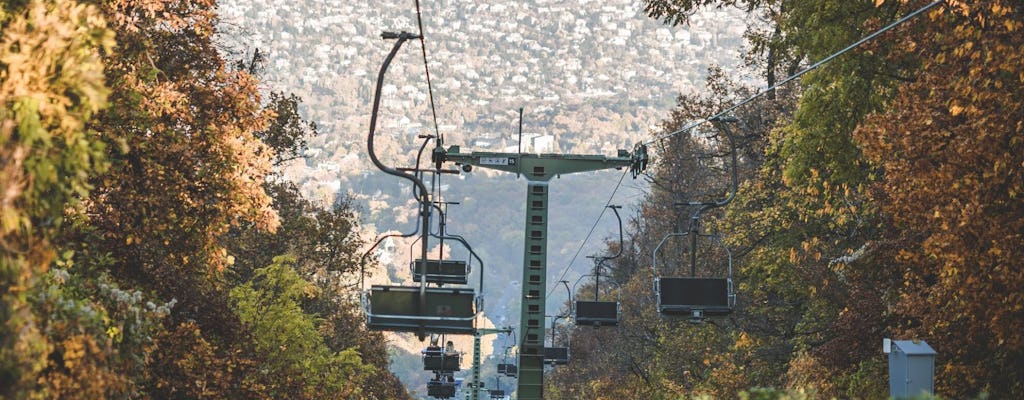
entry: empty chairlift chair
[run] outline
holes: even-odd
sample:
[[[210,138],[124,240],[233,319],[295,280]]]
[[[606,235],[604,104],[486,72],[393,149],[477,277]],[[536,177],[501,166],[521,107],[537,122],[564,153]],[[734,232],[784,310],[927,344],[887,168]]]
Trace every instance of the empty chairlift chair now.
[[[550,365],[566,365],[569,361],[569,351],[568,347],[544,347],[544,363]]]
[[[595,261],[593,273],[581,276],[574,286],[577,286],[585,277],[594,276],[594,300],[576,300],[573,305],[574,321],[577,326],[617,326],[619,322],[620,310],[620,305],[618,301],[600,301],[600,287],[602,271],[604,267],[604,262],[619,257],[622,252],[622,227],[621,218],[617,210],[620,206],[611,205],[607,207],[614,212],[619,224],[619,244],[617,253],[609,257],[594,257]],[[578,293],[574,287],[571,293]]]
[[[426,282],[437,284],[455,284],[464,285],[468,283],[469,267],[467,262],[459,260],[450,260],[418,259],[410,263],[414,281],[419,282],[424,273],[426,274]]]
[[[367,316],[367,325],[368,329],[400,332],[468,334],[473,334],[475,327],[476,306],[477,300],[475,290],[471,288],[446,288],[430,287],[373,285],[370,290],[364,297],[364,310]]]
[[[577,300],[575,303],[575,321],[577,325],[592,326],[617,326],[619,319],[619,302],[615,301],[591,301]]]
[[[655,250],[653,259],[655,275],[654,284],[658,312],[663,314],[689,316],[696,321],[708,316],[725,315],[731,313],[735,305],[736,296],[733,290],[732,273],[732,261],[731,252],[721,242],[717,235],[699,235],[713,238],[725,251],[727,264],[725,276],[696,276],[696,266],[691,267],[691,276],[663,276],[658,268],[658,252],[662,246],[669,238],[687,236],[693,232],[668,234]]]
[[[423,336],[426,332],[444,334],[460,334],[473,335],[475,328],[475,318],[480,299],[473,288],[463,287],[395,286],[373,285],[366,299],[364,306],[367,316],[367,325],[369,329],[402,332],[415,332]],[[446,260],[418,259],[410,263],[416,281],[425,284],[467,284],[470,267],[469,263],[464,261]],[[479,258],[465,240],[460,237],[452,235],[437,238],[461,243],[477,261],[480,268],[480,288],[483,284],[483,265]]]
[[[427,385],[427,392],[428,396],[439,399],[446,399],[455,397],[456,387],[454,382],[446,381],[442,379],[431,379]]]

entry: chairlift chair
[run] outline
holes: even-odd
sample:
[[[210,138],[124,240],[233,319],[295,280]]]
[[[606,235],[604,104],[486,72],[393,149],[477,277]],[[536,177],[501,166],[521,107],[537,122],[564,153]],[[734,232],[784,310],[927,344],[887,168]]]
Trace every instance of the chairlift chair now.
[[[607,326],[618,326],[620,315],[620,303],[617,301],[603,301],[598,298],[600,274],[588,274],[583,276],[577,281],[576,286],[585,278],[591,276],[595,276],[594,300],[579,300],[579,294],[573,304],[573,320],[577,326],[592,326],[596,327]],[[577,293],[574,287],[573,293]]]
[[[448,353],[442,348],[438,346],[432,346],[421,351],[425,371],[446,372],[455,372],[460,370],[461,355],[458,353]]]
[[[427,392],[428,396],[439,399],[446,399],[455,397],[456,385],[454,382],[448,382],[436,378],[430,380],[427,385]]]
[[[363,296],[363,306],[367,319],[367,327],[372,330],[379,330],[399,332],[469,334],[473,334],[478,300],[474,288],[450,288],[373,285],[370,291]]]
[[[708,121],[715,123],[725,134],[731,146],[731,187],[728,196],[722,200],[710,202],[687,202],[679,205],[698,206],[696,212],[692,216],[689,232],[671,233],[664,238],[653,251],[654,289],[659,313],[671,315],[689,315],[692,322],[700,322],[705,316],[726,315],[733,311],[736,301],[736,295],[733,288],[732,263],[732,253],[717,234],[700,234],[700,215],[706,210],[725,206],[733,200],[738,189],[737,147],[728,123],[740,122],[735,117],[717,116]],[[690,276],[662,276],[657,264],[659,250],[671,237],[688,237],[690,241]],[[726,276],[708,276],[707,272],[699,277],[696,270],[697,244],[700,237],[710,238],[724,250],[727,262]]]
[[[518,376],[518,368],[516,364],[510,363],[499,363],[497,366],[497,373],[505,376],[514,378]]]
[[[569,361],[569,351],[568,347],[544,347],[544,363],[550,365],[566,365]]]
[[[599,296],[600,281],[602,268],[605,261],[619,257],[622,252],[622,223],[618,210],[620,206],[610,205],[606,207],[611,209],[618,220],[619,232],[619,244],[617,253],[609,257],[595,257],[594,273],[581,276],[574,286],[578,285],[585,277],[594,276],[594,300],[575,300],[573,308],[573,319],[577,326],[617,326],[619,322],[620,310],[620,305],[618,301],[602,301]],[[570,293],[576,293],[575,286]]]
[[[655,249],[653,258],[655,274],[654,283],[654,290],[657,302],[657,309],[660,314],[690,316],[695,322],[707,316],[717,316],[730,314],[735,307],[736,297],[733,289],[732,272],[732,255],[728,248],[723,245],[718,235],[697,235],[709,237],[722,246],[727,257],[727,274],[723,277],[697,277],[693,270],[691,276],[662,276],[657,264],[658,260],[657,253],[670,237],[687,236],[693,232],[668,234]],[[690,251],[697,251],[691,247]]]
[[[435,333],[474,334],[476,310],[482,309],[483,267],[481,262],[479,297],[473,288],[447,288],[427,287],[430,262],[423,261],[423,274],[417,286],[372,285],[369,291],[363,292],[361,300],[369,329],[402,332],[415,332],[422,341],[428,332]],[[374,140],[384,78],[389,65],[404,43],[420,36],[404,32],[399,34],[387,32],[382,34],[383,38],[397,39],[381,67],[376,84],[367,139],[367,152],[372,163],[383,172],[409,181],[413,184],[415,197],[420,205],[420,224],[422,244],[421,259],[427,260],[427,241],[430,235],[430,221],[431,207],[436,206],[431,200],[430,192],[421,178],[418,160],[413,174],[405,170],[384,165],[374,152]],[[444,272],[444,262],[437,262],[438,272]],[[443,238],[444,233],[442,216],[439,231]],[[420,155],[431,137],[427,137],[421,150]],[[360,278],[360,288],[363,288],[362,272]],[[454,384],[450,396],[454,396]],[[473,254],[472,250],[467,244],[467,249]],[[441,392],[447,394],[449,390],[445,389]],[[417,264],[413,263],[414,271]]]

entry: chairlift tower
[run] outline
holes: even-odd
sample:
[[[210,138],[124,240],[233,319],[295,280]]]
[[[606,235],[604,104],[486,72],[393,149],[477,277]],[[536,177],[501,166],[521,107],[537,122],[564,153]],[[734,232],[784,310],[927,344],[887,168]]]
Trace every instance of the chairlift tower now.
[[[472,369],[471,372],[471,379],[468,385],[470,392],[470,396],[467,396],[472,400],[478,400],[480,390],[483,386],[480,381],[481,349],[481,336],[489,334],[511,334],[513,331],[511,327],[497,329],[477,328],[474,332]]]
[[[461,153],[459,146],[451,146],[446,150],[439,146],[434,150],[432,159],[439,170],[444,162],[452,162],[468,173],[473,167],[479,167],[514,173],[527,179],[526,214],[522,280],[519,373],[517,391],[519,400],[543,399],[543,385],[545,334],[544,326],[546,293],[549,184],[551,178],[573,173],[630,167],[634,178],[646,168],[648,158],[645,145],[638,145],[632,154],[625,150],[619,150],[616,157],[597,155],[536,154],[489,152]]]

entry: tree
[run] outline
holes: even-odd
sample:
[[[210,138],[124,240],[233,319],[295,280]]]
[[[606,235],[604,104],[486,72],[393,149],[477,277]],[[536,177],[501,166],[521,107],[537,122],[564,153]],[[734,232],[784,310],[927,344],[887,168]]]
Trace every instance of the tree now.
[[[955,398],[968,398],[984,392],[995,398],[1024,397],[1024,365],[1020,361],[1024,355],[1023,312],[1024,275],[1020,259],[1024,259],[1024,212],[1020,198],[1024,188],[1024,84],[1024,40],[1020,34],[1024,9],[1019,2],[992,0],[975,2],[950,2],[946,10],[932,12],[928,22],[929,29],[901,37],[894,47],[920,56],[921,64],[914,81],[902,86],[891,108],[873,116],[856,133],[868,156],[884,168],[885,178],[874,184],[874,198],[893,226],[875,255],[900,276],[898,314],[900,323],[893,333],[927,340],[941,354],[936,365],[936,393]]]
[[[82,208],[81,200],[90,192],[89,176],[107,168],[103,144],[97,132],[86,128],[86,123],[107,104],[108,90],[104,83],[101,55],[111,51],[113,35],[96,8],[74,2],[32,1],[4,2],[0,7],[0,189],[0,358],[0,398],[19,398],[39,394],[33,389],[41,372],[48,364],[47,357],[55,344],[46,338],[43,326],[46,316],[36,314],[30,304],[31,291],[56,257],[53,240],[61,228],[66,210]],[[87,346],[87,338],[77,344]]]
[[[289,161],[304,157],[302,153],[306,148],[307,139],[317,135],[317,127],[315,123],[304,121],[298,111],[298,105],[301,100],[296,94],[286,95],[280,92],[271,92],[267,107],[273,114],[273,118],[267,128],[255,134],[261,141],[275,150],[274,165],[279,167]]]
[[[272,264],[257,270],[253,278],[244,285],[232,289],[231,294],[232,303],[243,323],[252,328],[257,349],[262,359],[262,376],[249,377],[254,381],[267,382],[265,390],[271,398],[333,398],[346,399],[359,396],[364,382],[372,375],[374,369],[362,363],[358,353],[351,348],[336,352],[329,350],[317,329],[318,321],[311,315],[304,313],[299,302],[316,295],[317,287],[301,279],[292,267],[293,259],[287,256],[275,257]]]
[[[767,86],[772,88],[778,81],[780,67],[788,75],[795,74],[806,53],[793,39],[803,36],[797,34],[804,26],[792,24],[793,9],[810,9],[804,6],[805,2],[778,0],[643,0],[644,9],[651,18],[659,19],[670,25],[688,24],[690,19],[699,9],[713,6],[717,8],[730,7],[740,8],[749,13],[755,13],[763,24],[753,24],[748,26],[744,37],[752,44],[749,53],[745,55],[745,60],[748,65],[760,66],[763,70]],[[774,100],[775,92],[770,92],[767,97]]]

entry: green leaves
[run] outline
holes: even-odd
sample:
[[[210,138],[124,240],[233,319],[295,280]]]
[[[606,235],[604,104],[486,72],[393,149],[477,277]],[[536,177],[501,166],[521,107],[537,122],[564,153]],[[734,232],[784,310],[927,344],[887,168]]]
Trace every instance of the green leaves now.
[[[294,257],[276,257],[271,265],[257,270],[253,280],[230,291],[232,302],[242,322],[252,329],[257,349],[265,360],[263,377],[257,378],[265,383],[273,397],[308,398],[321,398],[326,395],[335,398],[348,398],[359,392],[363,380],[367,379],[374,371],[373,367],[363,364],[359,354],[352,348],[334,354],[327,347],[317,328],[318,320],[302,311],[300,302],[316,294],[316,287],[302,280],[292,266]],[[286,380],[298,380],[291,384]]]

